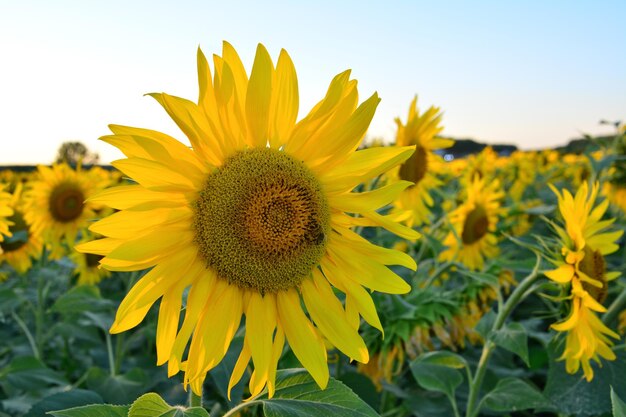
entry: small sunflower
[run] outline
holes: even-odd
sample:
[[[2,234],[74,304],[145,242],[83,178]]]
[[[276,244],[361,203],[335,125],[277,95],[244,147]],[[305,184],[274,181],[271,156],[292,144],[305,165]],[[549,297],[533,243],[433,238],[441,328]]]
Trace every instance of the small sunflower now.
[[[465,168],[460,181],[463,186],[469,187],[476,176],[489,182],[494,177],[498,163],[498,155],[491,146],[486,146],[481,152],[471,155],[466,158]]]
[[[443,162],[440,157],[434,153],[435,150],[447,148],[453,145],[453,140],[436,137],[444,128],[440,125],[442,115],[439,108],[432,106],[425,112],[420,115],[417,105],[417,96],[410,104],[406,125],[399,118],[395,119],[398,128],[395,145],[400,147],[416,145],[416,152],[401,165],[390,172],[389,176],[392,181],[403,180],[415,183],[401,193],[399,197],[394,203],[394,213],[398,214],[398,218],[406,221],[409,226],[418,226],[428,221],[429,209],[434,203],[429,193],[434,188],[441,185],[442,181],[434,174],[441,171]]]
[[[11,194],[4,191],[5,186],[0,183],[0,243],[4,240],[5,236],[7,237],[11,237],[10,227],[12,223],[8,218],[14,214],[13,210],[10,205],[11,199]],[[1,248],[0,251],[1,254]]]
[[[604,256],[616,251],[619,247],[615,242],[622,235],[623,231],[608,231],[615,219],[601,220],[608,207],[608,199],[595,206],[599,185],[594,183],[590,191],[587,183],[583,183],[574,196],[566,189],[561,193],[551,185],[558,198],[558,206],[564,221],[564,227],[554,226],[562,245],[561,252],[562,258],[554,261],[557,268],[544,273],[547,277],[563,286],[571,301],[569,315],[564,321],[551,325],[558,332],[567,332],[565,349],[561,359],[566,361],[566,370],[570,373],[576,373],[582,365],[586,381],[592,381],[593,371],[590,364],[591,359],[599,363],[601,358],[614,361],[615,355],[611,349],[613,343],[608,337],[619,339],[619,335],[603,324],[595,313],[604,313],[607,309],[602,305],[608,293],[608,282],[620,275],[615,272],[607,272]]]
[[[6,238],[0,242],[0,264],[5,262],[12,266],[18,273],[23,274],[32,266],[32,259],[38,259],[41,255],[43,245],[43,241],[40,235],[34,233],[33,229],[26,219],[22,192],[23,188],[22,183],[17,183],[8,203],[9,207],[12,211],[12,215],[8,217],[10,238]]]
[[[28,221],[32,226],[34,233],[42,235],[53,259],[59,258],[66,252],[62,242],[67,243],[70,247],[74,245],[79,231],[87,227],[89,220],[96,219],[95,205],[85,200],[107,185],[107,180],[98,175],[93,175],[88,171],[83,171],[80,167],[75,170],[66,164],[56,164],[51,167],[38,166],[39,180],[33,181],[29,195],[30,203],[26,216]]]
[[[403,180],[368,192],[352,192],[356,187],[409,158],[414,148],[373,148],[357,151],[379,101],[376,93],[359,105],[356,84],[347,70],[333,78],[326,95],[303,119],[296,123],[299,102],[296,72],[289,56],[283,49],[275,66],[263,45],[259,45],[249,78],[235,49],[225,41],[222,57],[214,56],[214,78],[204,54],[198,49],[199,104],[167,94],[152,94],[187,136],[192,148],[163,133],[131,127],[110,126],[114,134],[101,139],[120,148],[127,157],[112,164],[138,183],[111,188],[90,199],[121,210],[89,227],[104,238],[77,246],[78,251],[105,256],[99,263],[111,271],[128,271],[152,268],[129,292],[119,307],[111,332],[116,334],[138,326],[155,300],[161,298],[156,338],[158,365],[168,362],[169,376],[184,370],[184,384],[199,394],[207,372],[221,362],[244,314],[247,320],[243,347],[231,377],[229,388],[238,382],[252,359],[254,369],[249,386],[253,396],[267,386],[270,397],[274,394],[277,363],[286,342],[320,387],[325,387],[329,376],[324,338],[359,363],[369,361],[368,350],[358,332],[360,317],[382,331],[373,301],[367,289],[392,293],[406,293],[411,287],[385,265],[417,266],[409,255],[374,245],[350,229],[356,226],[381,226],[406,238],[415,239],[418,233],[375,212],[412,184]],[[183,293],[189,287],[184,319],[178,327]],[[345,294],[345,307],[335,295],[333,287]],[[302,300],[312,320],[303,312]]]
[[[457,260],[471,269],[478,270],[483,268],[485,258],[494,258],[499,252],[495,233],[499,217],[503,211],[500,205],[500,200],[504,197],[497,180],[488,181],[484,178],[476,175],[465,191],[466,200],[450,214],[451,230],[445,238],[443,243],[448,248],[440,254],[440,259],[446,261]]]
[[[99,262],[103,257],[100,255],[89,253],[83,253],[73,250],[69,254],[69,259],[74,263],[75,267],[73,273],[77,275],[77,284],[98,284],[102,279],[107,278],[111,275],[110,271],[100,267]],[[79,244],[84,243],[94,239],[93,235],[87,234],[80,239]]]

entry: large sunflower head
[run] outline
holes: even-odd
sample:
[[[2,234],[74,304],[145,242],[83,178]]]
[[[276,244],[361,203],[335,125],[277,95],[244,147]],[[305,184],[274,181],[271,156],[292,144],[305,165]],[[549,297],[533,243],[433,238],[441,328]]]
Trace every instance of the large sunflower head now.
[[[38,167],[39,179],[32,182],[29,197],[30,201],[27,213],[27,219],[32,225],[34,232],[43,236],[53,258],[61,257],[65,250],[62,244],[63,240],[70,245],[74,244],[79,230],[87,227],[89,220],[93,220],[96,216],[93,203],[86,201],[92,195],[107,186],[108,181],[99,176],[79,168],[75,170],[65,163],[56,164],[51,167],[43,166]]]
[[[25,206],[26,206],[23,196],[23,187],[21,183],[17,183],[8,201],[8,206],[12,213],[8,218],[9,232],[7,236],[0,242],[0,264],[6,262],[14,268],[18,273],[23,274],[31,267],[33,258],[37,259],[41,254],[43,243],[41,236],[33,231],[32,226],[27,219]]]
[[[440,157],[434,153],[435,150],[447,148],[453,145],[453,140],[436,137],[444,128],[440,126],[442,115],[439,108],[432,106],[421,115],[417,107],[417,96],[410,104],[407,120],[405,124],[397,117],[396,122],[397,126],[396,145],[401,147],[414,145],[416,150],[411,157],[388,174],[391,181],[403,180],[412,182],[413,185],[406,189],[394,203],[394,211],[401,219],[406,220],[409,225],[420,225],[427,221],[430,213],[429,209],[434,203],[428,191],[440,185],[441,181],[435,174],[442,171],[443,162]]]
[[[354,192],[354,188],[405,161],[413,152],[413,147],[373,148],[357,151],[379,101],[376,93],[359,105],[356,80],[351,80],[349,70],[334,77],[325,96],[302,120],[296,122],[299,98],[296,72],[289,56],[283,49],[275,66],[263,45],[259,45],[249,77],[234,47],[225,42],[222,56],[214,56],[213,76],[204,54],[198,50],[199,103],[162,93],[152,94],[187,136],[190,147],[163,133],[131,127],[111,126],[112,134],[101,139],[118,147],[127,157],[112,164],[137,183],[111,188],[90,199],[94,203],[104,203],[120,211],[89,227],[106,238],[79,245],[78,251],[102,255],[101,266],[115,272],[152,268],[129,292],[119,307],[111,332],[122,332],[140,324],[152,304],[161,297],[157,334],[158,364],[168,363],[170,376],[184,369],[184,382],[199,394],[206,373],[222,360],[245,314],[245,341],[229,385],[236,384],[252,359],[254,370],[249,385],[253,396],[267,386],[272,396],[277,365],[286,339],[295,355],[323,388],[329,379],[324,338],[356,361],[368,362],[368,351],[358,332],[360,318],[382,329],[368,289],[399,294],[409,290],[408,284],[385,265],[417,266],[407,254],[375,246],[352,230],[353,226],[381,226],[406,238],[416,239],[417,233],[376,212],[412,184],[403,180],[366,192]],[[184,319],[179,323],[183,292],[189,287]],[[345,293],[345,306],[335,295],[333,288]],[[311,319],[302,310],[302,300]]]
[[[551,186],[557,196],[559,209],[563,219],[563,227],[554,226],[561,243],[561,257],[552,261],[557,268],[545,272],[546,277],[562,285],[569,301],[569,316],[564,320],[552,326],[558,332],[567,332],[565,349],[561,359],[566,360],[566,370],[573,374],[582,366],[585,377],[589,382],[594,376],[590,361],[600,362],[600,357],[609,360],[616,359],[611,349],[613,343],[608,336],[619,339],[619,336],[600,321],[596,313],[602,313],[607,310],[602,304],[607,296],[609,282],[619,276],[619,272],[607,272],[604,256],[616,251],[619,247],[615,242],[622,235],[623,231],[609,231],[614,219],[601,220],[608,207],[608,199],[597,205],[596,201],[599,185],[594,183],[590,190],[586,183],[582,183],[574,197],[567,189],[562,192]]]
[[[450,224],[452,229],[444,239],[444,243],[448,248],[440,254],[440,259],[449,261],[456,260],[474,270],[483,269],[485,258],[492,258],[498,254],[497,238],[495,234],[499,218],[503,211],[500,202],[504,195],[500,189],[499,182],[494,180],[488,182],[485,178],[476,175],[464,192],[464,202],[450,214]]]

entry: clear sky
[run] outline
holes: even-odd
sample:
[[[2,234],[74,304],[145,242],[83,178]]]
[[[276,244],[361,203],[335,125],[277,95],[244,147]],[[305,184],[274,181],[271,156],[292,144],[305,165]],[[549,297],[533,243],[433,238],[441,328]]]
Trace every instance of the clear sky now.
[[[238,51],[249,70],[256,46],[261,41],[276,60],[281,47],[289,52],[297,69],[300,86],[301,117],[323,96],[333,75],[351,67],[363,100],[377,90],[382,99],[368,135],[393,139],[395,132],[394,116],[405,118],[411,98],[417,93],[421,110],[435,104],[444,110],[444,135],[471,137],[487,142],[511,142],[527,150],[561,144],[583,132],[594,134],[611,133],[611,128],[598,125],[599,119],[626,120],[626,1],[323,1],[170,1],[18,1],[0,0],[0,164],[51,163],[61,142],[80,140],[107,162],[122,157],[116,149],[96,139],[108,133],[107,124],[115,123],[161,130],[183,140],[183,136],[159,105],[144,93],[161,91],[195,100],[197,96],[195,56],[199,44],[207,55],[221,52],[221,40],[228,40]]]

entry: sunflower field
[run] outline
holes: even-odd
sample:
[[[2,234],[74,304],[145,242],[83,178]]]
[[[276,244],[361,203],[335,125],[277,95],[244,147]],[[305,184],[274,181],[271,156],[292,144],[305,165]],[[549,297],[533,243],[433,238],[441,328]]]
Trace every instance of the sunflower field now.
[[[443,115],[438,107],[418,108],[417,96],[397,120],[397,136],[380,141],[363,140],[380,100],[376,93],[361,99],[349,70],[335,76],[313,109],[300,109],[296,68],[284,49],[275,62],[260,44],[249,74],[234,48],[225,41],[222,53],[211,61],[198,49],[198,98],[190,100],[164,93],[150,94],[182,131],[177,138],[146,128],[110,125],[111,134],[99,138],[126,155],[108,166],[60,163],[28,169],[0,169],[0,416],[36,417],[401,416],[437,417],[516,416],[626,416],[626,239],[626,128],[617,124],[614,138],[587,141],[587,147],[576,154],[547,149],[499,154],[488,146],[476,154],[455,157],[447,151],[456,141],[445,136]]]

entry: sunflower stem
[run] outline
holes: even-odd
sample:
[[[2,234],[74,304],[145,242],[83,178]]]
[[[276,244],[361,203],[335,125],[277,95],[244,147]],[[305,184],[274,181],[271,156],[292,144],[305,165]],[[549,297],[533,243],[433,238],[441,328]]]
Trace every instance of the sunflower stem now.
[[[189,401],[189,406],[192,407],[202,407],[202,392],[198,395],[192,390],[190,390]]]
[[[230,410],[225,414],[221,417],[229,417],[238,415],[239,411],[242,409],[253,405],[262,404],[262,401],[256,400],[250,400],[252,401],[243,402],[239,404]]]
[[[116,373],[115,366],[115,361],[114,357],[112,344],[111,340],[111,336],[108,331],[104,330],[104,331],[106,342],[108,357],[110,372],[111,377],[115,377]]]
[[[602,320],[605,325],[610,326],[616,318],[618,314],[622,311],[626,302],[626,288],[623,288],[622,291],[616,299],[612,302]]]
[[[44,291],[44,281],[40,273],[37,279],[37,304],[35,310],[35,339],[37,350],[37,355],[38,359],[42,359],[43,355],[43,347],[44,343],[43,339],[44,321],[45,312],[44,309],[45,300]]]
[[[492,328],[492,331],[497,331],[503,326],[507,318],[514,309],[525,297],[531,293],[530,289],[535,281],[540,276],[539,269],[541,262],[541,257],[536,253],[537,259],[535,266],[529,275],[525,277],[515,289],[507,300],[502,308],[499,312]],[[480,408],[476,404],[488,363],[491,355],[496,346],[489,338],[485,343],[473,379],[470,383],[470,389],[466,412],[466,417],[473,417],[477,415]]]
[[[12,310],[11,314],[13,318],[19,326],[24,332],[27,338],[35,358],[40,359],[40,355],[38,350],[37,345],[31,333],[26,325],[22,319]]]

